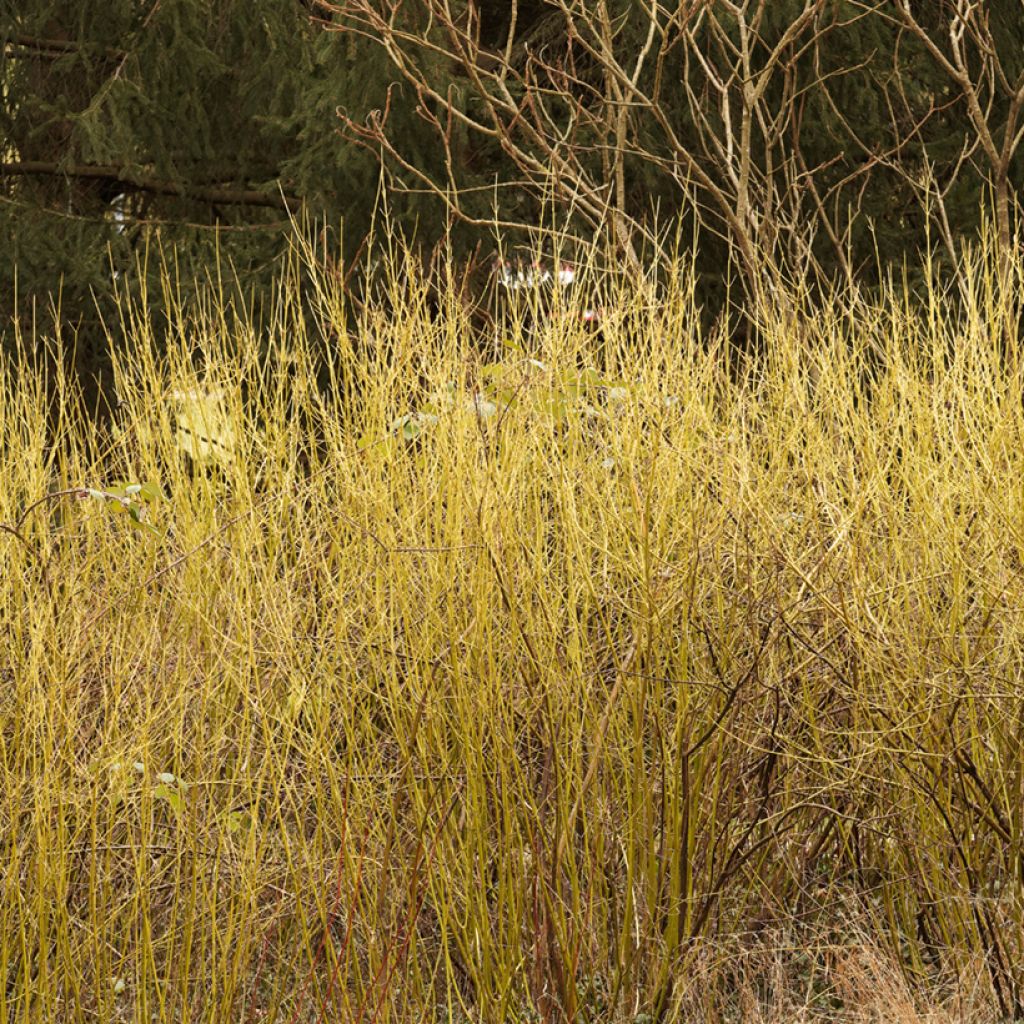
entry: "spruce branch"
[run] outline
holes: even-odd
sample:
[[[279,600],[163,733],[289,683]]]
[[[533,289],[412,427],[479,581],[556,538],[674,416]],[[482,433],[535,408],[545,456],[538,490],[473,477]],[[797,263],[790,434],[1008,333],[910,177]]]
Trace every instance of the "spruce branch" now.
[[[195,186],[153,177],[135,175],[118,166],[28,160],[13,162],[0,162],[0,175],[55,176],[88,179],[101,179],[114,181],[132,190],[171,195],[202,202],[274,207],[289,209],[301,205],[301,198],[281,192],[276,193],[253,189]]]

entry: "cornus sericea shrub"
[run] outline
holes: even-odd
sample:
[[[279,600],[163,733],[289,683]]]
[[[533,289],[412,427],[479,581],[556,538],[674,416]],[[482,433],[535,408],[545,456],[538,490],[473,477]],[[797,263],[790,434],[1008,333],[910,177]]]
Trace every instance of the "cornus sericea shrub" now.
[[[1024,429],[1015,301],[984,254],[964,255],[957,288],[813,302],[780,282],[756,314],[762,348],[745,356],[701,328],[683,272],[658,296],[608,281],[598,295],[609,313],[600,340],[570,315],[482,348],[454,296],[428,296],[405,263],[392,268],[393,291],[347,319],[331,277],[286,281],[260,324],[210,303],[185,310],[166,292],[174,339],[158,357],[154,323],[129,305],[113,356],[121,404],[114,423],[95,425],[70,381],[48,393],[32,361],[0,369],[0,607],[0,824],[6,897],[0,901],[0,1015],[9,1020],[515,1021],[1008,1020],[1020,1014],[1024,933],[1020,885],[1020,714]],[[313,286],[330,343],[311,335],[295,290]]]

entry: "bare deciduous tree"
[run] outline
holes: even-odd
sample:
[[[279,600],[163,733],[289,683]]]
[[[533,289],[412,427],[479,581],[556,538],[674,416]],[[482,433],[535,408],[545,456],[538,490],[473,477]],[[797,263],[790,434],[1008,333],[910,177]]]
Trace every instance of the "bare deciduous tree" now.
[[[891,72],[879,81],[891,116],[890,147],[881,152],[875,139],[865,139],[853,124],[844,123],[848,136],[877,164],[882,164],[909,184],[934,222],[952,263],[956,257],[956,242],[946,201],[968,167],[989,185],[993,196],[1001,277],[1005,286],[1011,266],[1014,194],[1010,171],[1024,137],[1024,60],[1012,69],[1005,50],[991,24],[993,6],[980,0],[950,0],[926,6],[904,0],[856,1],[865,14],[884,18],[898,33]],[[945,115],[965,117],[957,158],[945,161],[944,174],[938,175],[925,133],[933,121]],[[907,50],[923,53],[945,81],[923,106],[908,95],[913,64]]]
[[[606,234],[628,262],[635,263],[642,248],[659,252],[659,241],[631,190],[631,168],[670,184],[679,199],[692,194],[706,227],[720,234],[738,256],[747,282],[756,286],[765,262],[782,255],[806,262],[823,208],[805,184],[810,171],[795,158],[792,143],[797,102],[807,84],[799,80],[798,65],[840,22],[824,16],[829,0],[797,0],[787,24],[766,26],[777,0],[678,0],[673,5],[653,0],[627,7],[607,1],[551,0],[528,34],[516,35],[519,2],[512,0],[506,43],[496,49],[482,46],[477,5],[430,0],[416,4],[425,15],[415,31],[401,18],[402,0],[350,0],[339,8],[340,23],[375,40],[418,97],[420,114],[432,123],[446,155],[447,181],[434,180],[407,158],[386,129],[387,111],[365,124],[346,123],[351,136],[382,150],[409,181],[440,196],[456,216],[482,224],[494,221],[468,213],[458,140],[497,145],[518,174],[502,184],[553,199],[594,231]],[[440,62],[448,74],[447,84],[431,71],[431,61]],[[839,232],[829,230],[838,254],[844,250]],[[497,219],[498,226],[529,228],[525,223]]]
[[[643,254],[665,255],[651,214],[691,210],[705,230],[724,240],[751,294],[774,277],[766,268],[854,279],[857,269],[850,257],[855,229],[864,235],[864,206],[885,217],[887,200],[920,201],[952,257],[957,233],[947,202],[953,186],[991,184],[1003,273],[1011,264],[1014,159],[1024,137],[1024,69],[991,24],[993,5],[977,0],[916,4],[906,0],[532,0],[510,0],[504,20],[483,0],[339,0],[332,27],[360,33],[382,49],[408,99],[410,89],[444,156],[445,175],[430,174],[389,128],[387,108],[364,122],[345,121],[346,134],[386,158],[398,187],[432,193],[465,222],[537,233],[533,213],[544,201],[572,218],[582,234],[611,241],[629,267]],[[866,98],[880,111],[869,123],[857,115]],[[480,169],[507,169],[488,183]],[[528,195],[534,205],[500,200]],[[493,213],[480,196],[493,194]]]

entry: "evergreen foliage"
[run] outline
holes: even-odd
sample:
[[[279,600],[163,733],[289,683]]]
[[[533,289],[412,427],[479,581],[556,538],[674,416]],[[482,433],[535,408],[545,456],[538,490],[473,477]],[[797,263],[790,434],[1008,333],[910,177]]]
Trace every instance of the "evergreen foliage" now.
[[[4,0],[0,10],[2,57],[0,236],[12,241],[0,249],[0,313],[25,317],[59,291],[63,321],[78,329],[79,355],[92,370],[101,337],[98,318],[111,310],[110,297],[117,281],[138,283],[144,276],[128,272],[140,258],[154,274],[160,262],[154,251],[173,252],[182,289],[210,277],[214,264],[230,269],[246,294],[267,286],[286,250],[291,218],[301,213],[325,227],[328,246],[334,246],[343,221],[350,252],[367,231],[380,173],[375,154],[339,137],[339,108],[357,120],[386,105],[396,75],[378,53],[355,35],[330,31],[332,13],[313,4],[198,0],[167,3],[126,0],[47,0],[32,7]],[[398,86],[391,100],[391,124],[405,135],[417,159],[431,167],[431,152],[417,152],[414,111]],[[430,213],[410,201],[404,208],[409,218]]]

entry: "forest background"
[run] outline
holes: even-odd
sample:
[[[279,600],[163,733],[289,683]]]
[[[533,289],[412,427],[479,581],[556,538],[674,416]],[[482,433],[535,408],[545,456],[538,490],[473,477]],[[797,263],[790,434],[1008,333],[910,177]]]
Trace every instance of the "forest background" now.
[[[982,209],[993,210],[992,231],[1005,258],[1013,245],[1015,200],[1024,172],[1024,9],[1018,0],[599,0],[295,0],[291,2],[179,0],[4,0],[0,7],[0,139],[0,316],[9,345],[12,321],[59,318],[88,377],[104,372],[104,322],[118,286],[142,294],[160,262],[152,253],[173,251],[179,287],[187,294],[220,267],[244,304],[257,305],[284,261],[293,229],[300,222],[348,287],[383,193],[393,223],[428,256],[441,238],[466,269],[467,296],[479,296],[492,272],[496,230],[505,245],[538,244],[538,230],[553,225],[583,245],[596,241],[627,270],[699,235],[701,306],[711,315],[757,286],[766,264],[821,285],[842,280],[866,288],[925,247],[938,267],[982,227]]]

